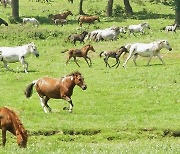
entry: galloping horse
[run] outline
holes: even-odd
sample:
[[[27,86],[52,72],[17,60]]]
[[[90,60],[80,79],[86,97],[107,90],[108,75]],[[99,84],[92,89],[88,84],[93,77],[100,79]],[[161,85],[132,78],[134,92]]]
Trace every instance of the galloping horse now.
[[[122,53],[126,53],[124,54],[128,53],[128,50],[124,47],[126,46],[121,46],[118,50],[114,51],[103,51],[99,54],[101,58],[103,53],[105,57],[104,60],[104,61],[106,65],[106,67],[109,66],[109,68],[112,67],[116,66],[117,69],[118,65],[119,67],[120,61],[119,59],[122,54]],[[116,63],[114,65],[110,66],[108,62],[109,57],[114,58],[116,59]]]
[[[146,44],[142,43],[138,43],[130,44],[127,45],[130,50],[129,53],[129,55],[123,65],[124,68],[126,64],[131,57],[134,56],[133,59],[135,65],[137,65],[136,63],[136,59],[138,56],[139,55],[143,57],[149,57],[149,59],[147,64],[148,66],[153,56],[157,56],[163,64],[164,64],[164,63],[160,55],[160,53],[159,55],[161,49],[164,48],[168,49],[170,52],[172,49],[170,45],[167,40],[159,40],[161,41],[157,41],[150,43]]]
[[[82,42],[85,43],[84,40],[85,36],[89,33],[86,31],[84,31],[80,34],[73,34],[68,37],[68,40],[73,40],[71,41],[75,44],[73,45],[76,45],[76,41],[80,41],[81,44]]]
[[[51,17],[52,20],[61,19],[66,19],[68,15],[73,15],[71,11],[67,11],[65,12],[60,14],[52,15],[52,19]]]
[[[0,61],[3,61],[4,65],[5,68],[9,70],[8,65],[7,67],[7,63],[12,63],[20,61],[20,62],[23,66],[25,73],[28,73],[27,68],[28,70],[28,64],[25,60],[25,56],[26,57],[30,54],[34,54],[37,58],[39,55],[39,53],[38,53],[36,45],[33,43],[29,43],[31,44],[22,45],[24,46],[8,47],[0,47]]]
[[[72,112],[73,108],[73,104],[71,99],[71,95],[72,97],[74,87],[77,85],[83,89],[84,90],[86,90],[87,87],[81,74],[82,73],[76,72],[75,72],[58,79],[47,77],[41,78],[37,80],[35,80],[26,87],[25,94],[27,98],[28,98],[32,96],[32,91],[34,84],[35,86],[35,88],[39,96],[41,104],[43,108],[45,113],[50,112],[51,112],[51,109],[47,103],[50,98],[59,99],[63,99],[69,102],[70,106],[69,108],[65,107],[62,109],[67,110],[69,110],[69,112]]]
[[[67,66],[69,60],[73,57],[76,64],[80,67],[81,66],[77,63],[76,58],[77,57],[83,57],[87,63],[89,67],[93,64],[92,63],[90,57],[87,56],[89,50],[93,51],[94,53],[95,51],[95,50],[93,46],[91,45],[87,45],[82,48],[80,49],[74,49],[66,50],[61,53],[63,53],[68,51],[68,57],[66,63]],[[90,63],[89,65],[89,63],[87,59],[89,59]]]
[[[80,16],[78,19],[78,23],[79,23],[81,27],[83,23],[89,23],[89,26],[92,22],[93,24],[96,19],[99,23],[100,21],[100,20],[98,16],[90,16],[82,15],[84,16]]]
[[[3,108],[0,108],[0,129],[2,129],[2,138],[3,146],[5,146],[6,142],[6,131],[9,131],[10,132],[17,137],[17,144],[21,147],[25,148],[27,145],[27,139],[28,137],[27,132],[24,128],[19,118],[15,113],[15,112],[8,108],[4,107],[1,107]]]

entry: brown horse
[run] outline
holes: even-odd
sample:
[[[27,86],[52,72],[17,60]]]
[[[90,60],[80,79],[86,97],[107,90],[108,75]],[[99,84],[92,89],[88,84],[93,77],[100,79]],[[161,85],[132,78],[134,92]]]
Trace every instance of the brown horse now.
[[[69,112],[72,112],[73,108],[73,104],[71,99],[71,95],[72,97],[74,87],[77,85],[83,89],[84,90],[86,90],[87,87],[81,74],[82,73],[76,72],[74,72],[59,79],[47,77],[41,78],[37,80],[34,81],[28,85],[25,91],[25,94],[27,98],[31,97],[32,95],[33,86],[35,85],[35,88],[39,96],[41,104],[43,108],[45,113],[50,112],[51,112],[51,109],[47,103],[50,98],[59,99],[63,99],[69,102],[70,106],[69,108],[65,107],[64,106],[64,110],[69,110]]]
[[[84,31],[80,34],[73,34],[68,37],[68,40],[71,40],[74,44],[75,45],[76,45],[76,41],[80,41],[81,44],[81,42],[85,43],[84,40],[86,36],[88,33],[87,31]]]
[[[65,12],[60,14],[52,15],[52,19],[51,17],[52,20],[61,19],[66,19],[68,15],[73,15],[71,11],[67,11]]]
[[[90,57],[87,56],[89,50],[93,51],[94,53],[95,51],[95,50],[93,46],[91,45],[87,45],[82,48],[80,49],[74,49],[66,50],[61,53],[63,53],[67,51],[68,51],[68,57],[66,62],[66,66],[68,64],[69,60],[73,57],[76,64],[80,67],[81,66],[77,63],[76,58],[77,57],[83,57],[87,63],[90,68],[92,64]],[[87,59],[89,59],[90,63],[89,65],[89,63]]]
[[[6,142],[6,131],[9,131],[10,132],[17,137],[17,144],[21,147],[25,148],[27,145],[27,139],[28,137],[27,132],[24,128],[19,118],[13,110],[12,112],[12,110],[5,107],[1,107],[3,108],[0,108],[0,129],[2,129],[2,138],[3,146],[5,146]]]
[[[100,56],[101,58],[103,53],[105,57],[104,60],[104,61],[106,65],[106,67],[109,66],[109,68],[112,67],[116,66],[117,69],[118,65],[119,67],[120,61],[119,59],[122,53],[126,53],[124,54],[128,53],[127,47],[126,49],[125,46],[121,46],[118,50],[114,51],[102,51],[100,54]],[[110,66],[108,62],[108,59],[109,57],[114,58],[116,58],[116,63],[114,65]]]
[[[99,23],[100,21],[100,20],[98,16],[89,16],[83,15],[85,16],[81,16],[78,18],[78,22],[80,25],[81,27],[83,23],[89,23],[89,25],[93,23],[95,22],[93,21],[97,20]]]

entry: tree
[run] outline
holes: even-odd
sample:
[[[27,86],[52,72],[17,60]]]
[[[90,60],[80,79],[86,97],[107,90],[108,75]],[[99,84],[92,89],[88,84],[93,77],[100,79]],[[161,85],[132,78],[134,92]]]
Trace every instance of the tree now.
[[[83,0],[80,0],[79,10],[79,14],[82,15],[86,14],[84,13],[82,8],[83,4]]]
[[[133,15],[133,11],[131,6],[129,2],[129,0],[124,0],[125,10],[127,13],[128,14]]]
[[[110,17],[112,16],[112,10],[113,4],[113,0],[108,0],[107,11],[107,16]]]
[[[12,14],[13,18],[17,21],[19,20],[19,0],[12,0],[12,5],[11,3],[12,7]]]
[[[177,23],[177,25],[180,25],[180,0],[175,0],[175,23]]]

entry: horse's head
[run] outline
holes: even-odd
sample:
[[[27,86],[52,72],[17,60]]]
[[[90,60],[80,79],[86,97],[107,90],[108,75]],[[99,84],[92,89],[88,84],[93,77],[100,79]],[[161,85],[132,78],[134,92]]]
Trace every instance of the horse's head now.
[[[39,57],[39,53],[38,53],[36,45],[34,43],[30,43],[28,46],[29,49],[31,53],[32,53],[37,57]]]
[[[164,47],[170,51],[172,50],[172,48],[167,40],[161,40],[160,42],[160,46],[161,44],[163,48]]]
[[[124,53],[122,52],[128,53],[128,49],[124,46],[121,46],[118,50],[118,52]]]
[[[17,141],[18,146],[19,144],[19,147],[24,148],[28,147],[27,146],[27,139],[28,137],[26,129],[25,131],[21,132],[21,133],[16,131]]]
[[[81,73],[78,72],[74,72],[73,75],[74,80],[76,85],[77,85],[83,89],[84,90],[88,89],[87,88],[87,85],[85,84],[83,76],[82,77]]]
[[[70,15],[74,16],[73,15],[71,11],[67,11],[68,16],[69,15]]]
[[[87,50],[91,50],[91,51],[95,52],[95,50],[93,46],[89,44],[88,46],[87,44]]]
[[[82,34],[83,35],[85,36],[89,33],[87,31],[83,31]]]

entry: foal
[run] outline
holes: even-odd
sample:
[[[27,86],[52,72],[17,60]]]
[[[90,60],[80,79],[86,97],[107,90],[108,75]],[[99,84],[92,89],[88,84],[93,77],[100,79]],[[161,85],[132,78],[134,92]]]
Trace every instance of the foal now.
[[[73,34],[68,37],[68,40],[73,40],[71,41],[75,44],[73,45],[76,45],[76,41],[80,41],[81,44],[82,42],[85,43],[84,40],[84,39],[88,33],[87,31],[84,31],[80,34]]]
[[[89,26],[92,22],[93,24],[96,19],[99,23],[100,21],[100,20],[98,16],[90,16],[82,15],[84,16],[80,16],[78,19],[78,23],[79,23],[81,27],[83,23],[89,23]]]
[[[60,14],[52,15],[52,20],[61,19],[66,19],[68,17],[66,16],[73,15],[71,11],[67,11],[65,12]],[[49,17],[51,16],[50,14]]]
[[[90,50],[94,52],[95,52],[95,50],[93,46],[91,45],[87,45],[82,48],[80,49],[72,49],[66,50],[61,53],[63,53],[67,51],[68,51],[68,57],[66,62],[66,66],[68,64],[69,60],[73,57],[76,64],[80,67],[81,66],[77,63],[76,58],[77,57],[83,57],[87,63],[90,68],[92,64],[90,57],[87,56],[89,50]],[[88,59],[90,61],[90,65],[88,61]]]
[[[101,58],[103,53],[105,57],[104,60],[104,61],[106,65],[106,67],[109,66],[109,68],[116,66],[116,69],[118,67],[120,63],[120,59],[119,59],[122,53],[126,53],[124,54],[128,53],[127,47],[126,49],[125,46],[121,46],[118,50],[114,51],[102,51],[100,54],[100,56]],[[110,66],[108,62],[109,57],[114,58],[116,59],[116,63],[114,65]]]
[[[15,112],[5,107],[1,107],[3,108],[0,108],[0,129],[2,129],[2,138],[3,146],[5,146],[6,142],[6,131],[9,131],[10,132],[17,137],[17,144],[21,147],[25,148],[27,145],[27,139],[28,137],[27,132],[24,128],[19,118],[15,113]]]

